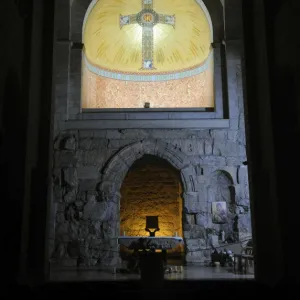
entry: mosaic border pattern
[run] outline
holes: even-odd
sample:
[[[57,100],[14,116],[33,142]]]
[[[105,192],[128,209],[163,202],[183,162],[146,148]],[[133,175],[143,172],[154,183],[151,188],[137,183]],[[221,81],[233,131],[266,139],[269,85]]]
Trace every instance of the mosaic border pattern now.
[[[82,52],[83,59],[86,66],[89,71],[99,76],[107,78],[125,81],[152,82],[159,81],[176,80],[194,76],[206,71],[213,56],[213,51],[211,51],[208,57],[203,64],[199,66],[193,67],[189,69],[178,71],[180,72],[158,73],[155,74],[151,73],[146,74],[140,73],[123,73],[119,71],[115,70],[102,69],[90,63],[84,53]]]

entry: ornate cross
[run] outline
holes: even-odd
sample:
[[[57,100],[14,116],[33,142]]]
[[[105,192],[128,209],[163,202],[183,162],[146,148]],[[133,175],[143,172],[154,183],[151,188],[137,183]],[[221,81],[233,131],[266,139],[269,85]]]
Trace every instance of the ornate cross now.
[[[175,15],[168,15],[160,14],[156,13],[153,9],[153,0],[142,0],[142,9],[139,13],[125,16],[120,15],[120,28],[126,25],[135,24],[139,24],[142,28],[142,70],[151,70],[155,69],[153,62],[153,29],[156,24],[163,24],[172,25],[175,29]]]

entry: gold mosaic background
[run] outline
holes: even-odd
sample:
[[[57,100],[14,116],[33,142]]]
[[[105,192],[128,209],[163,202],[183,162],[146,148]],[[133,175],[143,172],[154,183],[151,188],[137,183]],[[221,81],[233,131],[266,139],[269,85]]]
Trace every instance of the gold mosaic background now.
[[[120,15],[124,16],[139,13],[142,8],[142,0],[102,0],[97,2],[90,12],[85,23],[83,37],[83,42],[85,46],[85,53],[88,59],[92,64],[101,68],[106,69],[124,72],[139,72],[142,65],[142,27],[137,24],[126,25],[121,28],[119,23]],[[194,0],[153,0],[153,7],[154,11],[160,14],[171,15],[175,15],[176,21],[175,27],[164,24],[158,24],[153,27],[154,42],[153,57],[156,70],[148,70],[146,72],[155,73],[179,71],[201,65],[207,58],[211,50],[212,34],[209,22],[201,6]]]
[[[214,107],[214,91],[213,68],[213,61],[205,72],[195,76],[177,80],[164,81],[158,82],[144,82],[124,81],[111,79],[99,76],[89,71],[83,63],[82,84],[82,108],[143,108],[146,101],[150,103],[150,108],[196,108],[205,107],[207,108]]]

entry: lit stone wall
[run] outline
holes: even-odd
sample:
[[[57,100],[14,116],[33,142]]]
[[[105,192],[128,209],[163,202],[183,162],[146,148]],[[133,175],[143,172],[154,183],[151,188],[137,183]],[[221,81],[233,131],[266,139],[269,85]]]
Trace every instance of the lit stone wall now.
[[[129,171],[123,183],[121,190],[121,199],[120,222],[121,235],[125,232],[127,236],[139,236],[150,235],[145,230],[145,226],[146,216],[158,216],[160,231],[156,232],[156,236],[173,236],[176,231],[178,235],[182,236],[182,207],[180,173],[163,160],[157,159],[148,160],[145,158],[136,162]]]
[[[176,108],[214,107],[214,91],[213,68],[213,62],[211,61],[209,68],[205,71],[195,76],[189,77],[183,79],[151,82],[145,82],[118,80],[102,77],[90,72],[83,62],[82,85],[82,108],[143,108],[146,101],[149,102],[151,108],[165,108],[169,107]]]

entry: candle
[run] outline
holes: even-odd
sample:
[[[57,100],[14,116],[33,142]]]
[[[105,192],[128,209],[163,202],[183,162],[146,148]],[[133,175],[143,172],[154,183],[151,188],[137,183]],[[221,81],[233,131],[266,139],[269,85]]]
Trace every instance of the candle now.
[[[175,235],[176,238],[178,235],[176,230]]]
[[[126,236],[126,232],[124,230],[123,235],[124,236]]]

